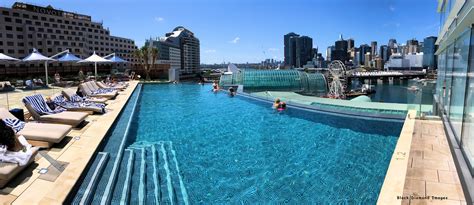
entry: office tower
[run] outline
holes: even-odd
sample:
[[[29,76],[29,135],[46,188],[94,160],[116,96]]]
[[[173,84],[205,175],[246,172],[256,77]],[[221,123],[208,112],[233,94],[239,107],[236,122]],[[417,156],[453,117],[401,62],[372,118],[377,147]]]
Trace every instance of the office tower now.
[[[372,65],[371,66],[372,54],[369,52],[368,52],[364,54],[365,58],[364,56],[364,63],[365,67],[371,67]]]
[[[376,41],[372,41],[371,44],[371,56],[372,54],[371,58],[374,59],[377,54],[377,43]]]
[[[333,60],[332,57],[333,52],[335,49],[335,47],[333,46],[328,46],[328,47],[326,51],[326,59],[327,61],[331,61]]]
[[[199,39],[195,37],[193,32],[181,26],[177,26],[171,33],[166,33],[165,37],[162,37],[156,40],[148,40],[145,45],[157,47],[159,51],[159,60],[163,60],[164,63],[167,62],[170,64],[171,68],[179,68],[180,74],[197,74],[200,70],[200,43]]]
[[[347,47],[348,49],[348,43],[347,41],[343,39],[342,35],[341,33],[339,40],[335,42],[335,49],[332,53],[332,60],[339,60],[343,62],[346,62],[348,59],[348,52]]]
[[[312,57],[313,47],[312,49],[313,43],[312,38],[311,38],[307,36],[302,36],[300,37],[295,37],[296,41],[296,63],[295,67],[301,68],[302,67],[309,61],[311,61],[313,56]]]
[[[390,49],[395,47],[395,43],[396,45],[397,43],[396,39],[389,39],[389,40],[388,44],[387,44]]]
[[[284,36],[284,59],[285,65],[295,65],[291,62],[296,61],[291,59],[290,58],[291,53],[290,44],[290,39],[293,37],[299,37],[299,35],[295,33],[292,32],[285,35]]]
[[[371,51],[371,47],[369,45],[365,44],[361,45],[360,44],[359,51],[359,63],[360,65],[364,65],[365,64],[366,54],[366,53],[370,53]]]
[[[437,39],[437,37],[433,36],[429,36],[431,37],[426,37],[423,42],[423,67],[431,69],[437,69],[437,57],[435,54],[437,47],[435,44]]]
[[[420,52],[419,51],[419,44],[417,40],[415,39],[410,39],[412,40],[408,40],[406,46],[407,46],[407,50],[406,52],[411,54],[416,53]]]
[[[398,47],[396,39],[389,39],[388,46],[389,49],[391,54],[396,53],[398,53],[397,48]]]
[[[122,58],[130,62],[138,62],[133,53],[137,48],[134,41],[130,39],[111,35],[109,29],[104,27],[102,22],[93,22],[91,16],[55,9],[51,6],[45,7],[16,2],[11,8],[0,7],[0,42],[3,42],[0,48],[0,52],[13,57],[20,58],[25,57],[33,48],[37,48],[43,55],[51,56],[67,49],[75,55],[82,58],[86,58],[95,51],[99,55],[104,56],[113,53]]]
[[[354,39],[350,38],[346,41],[348,42],[348,49],[349,51],[355,47],[355,44]]]
[[[379,51],[379,55],[383,61],[384,62],[388,61],[389,58],[391,54],[391,52],[388,46],[386,45],[381,45]]]

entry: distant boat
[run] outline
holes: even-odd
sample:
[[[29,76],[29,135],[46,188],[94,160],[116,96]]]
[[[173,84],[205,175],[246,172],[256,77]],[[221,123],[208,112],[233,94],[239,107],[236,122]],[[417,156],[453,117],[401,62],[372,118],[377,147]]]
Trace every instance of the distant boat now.
[[[409,91],[416,91],[420,90],[420,88],[414,85],[407,88]]]

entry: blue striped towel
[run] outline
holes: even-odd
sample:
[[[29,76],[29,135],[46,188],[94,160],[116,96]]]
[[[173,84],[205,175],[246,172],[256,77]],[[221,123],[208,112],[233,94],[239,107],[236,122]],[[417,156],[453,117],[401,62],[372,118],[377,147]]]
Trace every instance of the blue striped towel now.
[[[85,100],[83,98],[76,94],[73,94],[71,97],[70,101],[73,102],[82,102]]]
[[[93,94],[103,94],[110,93],[115,91],[114,89],[102,88],[94,91],[93,90]]]
[[[58,113],[64,111],[64,109],[57,109],[53,111],[49,107],[41,94],[36,94],[34,95],[25,97],[24,99],[23,97],[23,103],[31,105],[32,108],[40,115],[45,115]]]
[[[5,118],[7,119],[2,119],[5,123],[8,126],[12,128],[15,132],[16,133],[17,133],[23,129],[25,125],[25,122],[18,120],[20,119],[15,119]]]

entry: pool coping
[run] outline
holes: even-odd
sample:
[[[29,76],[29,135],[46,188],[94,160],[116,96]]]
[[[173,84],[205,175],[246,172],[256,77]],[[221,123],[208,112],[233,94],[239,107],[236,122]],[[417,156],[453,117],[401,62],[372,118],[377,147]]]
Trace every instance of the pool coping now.
[[[399,197],[403,197],[404,188],[409,161],[410,155],[411,144],[415,126],[416,114],[416,110],[410,110],[408,112],[396,146],[393,152],[391,160],[385,176],[384,182],[378,197],[377,204],[383,205],[386,204],[402,204],[403,200]]]

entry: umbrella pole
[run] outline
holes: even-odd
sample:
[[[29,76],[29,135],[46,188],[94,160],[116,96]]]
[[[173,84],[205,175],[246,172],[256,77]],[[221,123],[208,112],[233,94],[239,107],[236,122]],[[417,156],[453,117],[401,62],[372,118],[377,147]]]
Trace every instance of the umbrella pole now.
[[[96,81],[98,77],[97,70],[97,62],[95,62],[95,77]]]
[[[47,87],[49,83],[48,80],[48,63],[49,62],[45,61],[45,79],[46,85]]]
[[[7,108],[9,111],[9,101],[8,92],[6,92]]]

